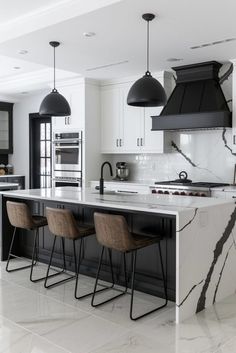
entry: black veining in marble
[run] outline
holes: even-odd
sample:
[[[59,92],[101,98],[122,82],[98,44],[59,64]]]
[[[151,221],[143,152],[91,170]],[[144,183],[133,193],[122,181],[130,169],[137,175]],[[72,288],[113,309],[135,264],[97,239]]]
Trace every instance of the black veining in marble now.
[[[206,277],[197,305],[196,312],[198,312],[202,311],[205,307],[206,298],[206,294],[210,284],[211,280],[215,267],[216,264],[221,254],[222,254],[223,248],[225,244],[229,238],[231,234],[232,230],[235,225],[236,219],[236,207],[231,215],[228,223],[223,234],[216,244],[214,251],[213,261],[212,262]]]
[[[197,167],[197,165],[193,162],[192,161],[183,151],[179,148],[173,140],[171,142],[172,147],[186,159],[184,160],[187,160],[193,167]]]
[[[227,140],[225,135],[226,133],[226,128],[224,128],[222,134],[222,139],[224,143],[226,149],[227,148],[233,156],[236,156],[236,152],[235,154],[230,147],[228,145]]]
[[[217,283],[214,294],[213,300],[213,304],[214,304],[216,300],[216,296],[218,291],[219,286],[222,276],[225,266],[226,263],[229,255],[229,253],[234,244],[235,243],[232,243],[226,254],[221,270],[219,274],[218,282]]]
[[[194,215],[193,216],[190,220],[190,221],[185,224],[181,229],[177,230],[177,232],[181,232],[183,230],[189,225],[192,223],[196,216],[198,209],[197,207],[194,211]]]
[[[181,307],[183,304],[188,298],[194,289],[200,285],[204,280],[201,280],[201,281],[193,286],[182,301],[181,300],[180,304],[175,304],[178,306],[176,307]]]

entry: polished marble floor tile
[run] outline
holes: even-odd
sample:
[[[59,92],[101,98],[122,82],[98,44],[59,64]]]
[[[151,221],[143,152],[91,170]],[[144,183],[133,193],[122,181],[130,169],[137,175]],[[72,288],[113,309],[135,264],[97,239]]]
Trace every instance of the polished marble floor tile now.
[[[53,344],[41,337],[33,334],[8,320],[0,316],[0,353],[69,353],[67,351],[54,344]]]
[[[167,307],[141,320],[134,322],[129,319],[129,313],[130,295],[125,295],[114,301],[95,309],[90,306],[91,297],[80,301],[73,298],[74,280],[49,290],[45,289],[42,282],[35,284],[29,281],[29,270],[8,274],[5,270],[5,262],[0,265],[0,353],[111,353],[157,353],[236,353],[236,295],[232,296],[178,325],[175,324],[175,304],[170,302]],[[136,296],[137,313],[150,309],[156,304],[161,303],[161,299],[138,292]],[[80,276],[80,288],[83,293],[93,289],[94,279],[84,276]],[[36,269],[35,276],[45,275],[46,266],[42,264]],[[97,299],[102,300],[115,293],[111,291],[99,295]]]

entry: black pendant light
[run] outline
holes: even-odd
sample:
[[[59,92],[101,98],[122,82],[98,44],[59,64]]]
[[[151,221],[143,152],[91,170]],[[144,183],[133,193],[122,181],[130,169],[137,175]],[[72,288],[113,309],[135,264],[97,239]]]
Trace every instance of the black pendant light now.
[[[59,46],[61,44],[60,43],[56,41],[52,41],[48,43],[54,48],[54,87],[51,93],[50,93],[45,97],[41,103],[39,110],[39,114],[42,116],[66,116],[71,115],[71,110],[69,104],[65,98],[65,97],[60,94],[55,87],[55,48]]]
[[[130,89],[128,95],[127,100],[127,104],[131,106],[147,107],[160,106],[165,105],[166,101],[166,95],[164,90],[162,86],[159,81],[153,78],[149,70],[149,22],[155,18],[154,14],[147,13],[142,15],[142,17],[147,23],[147,70],[144,76],[135,82]]]

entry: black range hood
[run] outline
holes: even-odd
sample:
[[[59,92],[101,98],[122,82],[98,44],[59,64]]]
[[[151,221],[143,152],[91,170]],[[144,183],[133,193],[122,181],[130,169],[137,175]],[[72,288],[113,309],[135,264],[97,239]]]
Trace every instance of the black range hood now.
[[[152,130],[156,131],[165,130],[181,130],[204,129],[208,129],[232,127],[232,113],[231,113],[220,85],[218,73],[222,65],[215,61],[210,61],[191,65],[176,67],[172,69],[176,71],[177,79],[176,86],[162,111],[161,110],[160,116],[152,116]]]

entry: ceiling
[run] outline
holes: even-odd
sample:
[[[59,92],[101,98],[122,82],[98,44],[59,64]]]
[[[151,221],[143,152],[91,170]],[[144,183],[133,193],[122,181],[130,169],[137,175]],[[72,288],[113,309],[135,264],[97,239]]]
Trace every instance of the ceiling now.
[[[18,1],[18,5],[15,0],[8,0],[6,3],[6,0],[0,0],[0,21],[1,25],[6,24],[6,23],[22,16],[25,16],[33,12],[37,11],[54,6],[58,4],[58,2],[62,2],[62,0],[61,1],[55,0],[42,0],[38,1],[26,0],[20,0],[20,7],[19,4],[19,0]]]
[[[177,1],[171,0],[129,0],[111,1],[99,0],[101,8],[94,9],[90,6],[89,10],[79,15],[75,12],[65,19],[39,29],[28,28],[28,32],[20,36],[16,33],[15,37],[0,43],[0,54],[6,56],[33,63],[33,71],[39,64],[48,67],[52,67],[52,50],[47,43],[51,40],[59,40],[62,44],[57,50],[57,67],[62,70],[97,79],[105,79],[116,78],[144,73],[145,69],[146,34],[146,25],[140,16],[146,12],[152,12],[158,16],[150,25],[151,41],[151,71],[170,70],[172,66],[176,66],[210,60],[216,60],[223,62],[236,58],[236,41],[228,41],[220,44],[205,46],[195,49],[189,49],[192,47],[228,39],[236,38],[236,30],[235,21],[236,5],[235,0],[227,0],[227,7],[225,2],[213,0],[181,0]],[[33,11],[33,2],[29,0],[24,0],[24,10]],[[47,4],[52,6],[59,2],[55,0],[44,0],[39,2],[41,7]],[[13,15],[6,9],[6,19],[0,10],[0,18],[11,20]],[[95,36],[88,38],[83,36],[83,32],[96,32]],[[29,51],[25,56],[18,53],[21,49]],[[14,12],[15,16],[20,16],[22,9]],[[179,61],[167,61],[174,58],[183,59]],[[64,3],[75,3],[71,0],[64,0]],[[4,8],[3,1],[0,1],[0,8]],[[9,0],[10,4],[17,1]],[[87,0],[87,4],[93,1]]]

